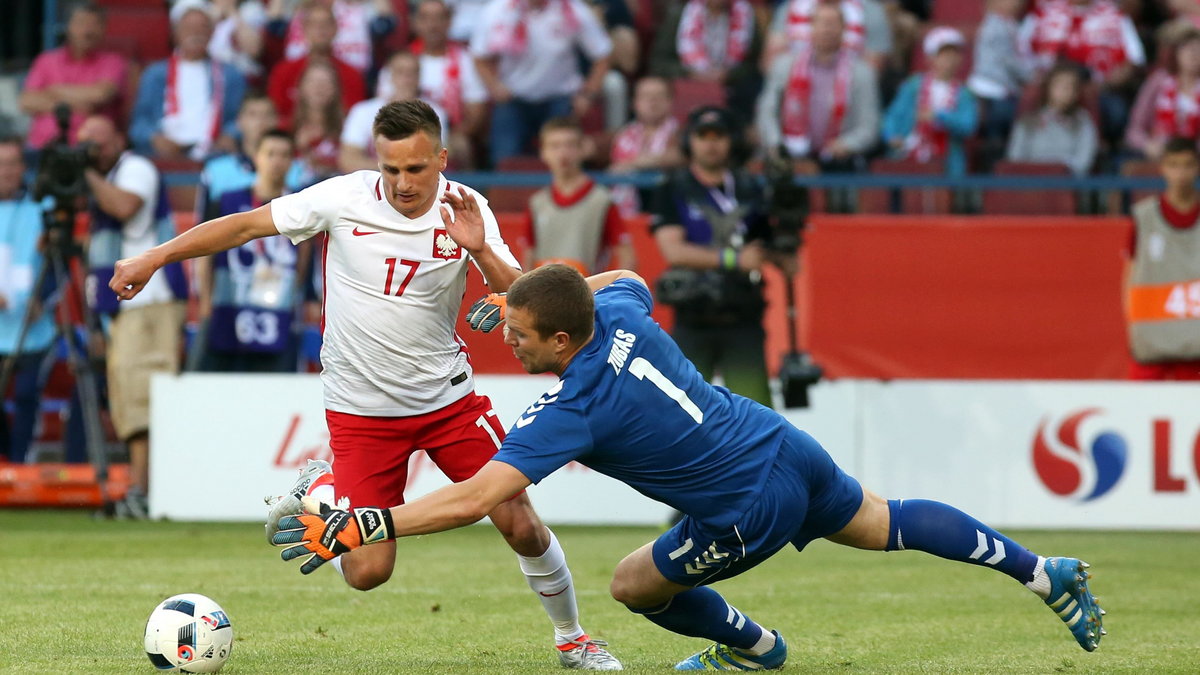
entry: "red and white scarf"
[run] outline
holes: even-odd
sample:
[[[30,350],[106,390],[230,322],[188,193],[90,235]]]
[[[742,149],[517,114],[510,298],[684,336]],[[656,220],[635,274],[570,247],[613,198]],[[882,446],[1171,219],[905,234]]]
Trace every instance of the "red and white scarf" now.
[[[816,7],[826,0],[791,0],[787,11],[785,29],[785,37],[789,45],[808,46],[811,42],[811,20]],[[864,11],[861,0],[841,0],[839,4],[845,25],[842,46],[860,54],[865,48],[865,34]]]
[[[448,43],[443,56],[444,62],[443,78],[437,90],[422,88],[422,96],[439,104],[445,110],[451,126],[456,126],[461,123],[464,114],[462,94],[463,62],[466,53],[458,43]],[[410,50],[419,57],[425,56],[423,40],[417,39],[410,42]]]
[[[210,71],[210,94],[209,98],[211,109],[207,144],[196,152],[203,154],[219,136],[221,132],[222,122],[223,99],[225,91],[224,75],[221,64],[215,60],[209,59]],[[179,57],[177,51],[168,58],[166,84],[164,94],[164,117],[172,117],[178,115],[181,109],[180,95],[178,89],[179,67]]]
[[[659,155],[667,151],[672,144],[676,143],[679,130],[679,123],[674,117],[669,117],[655,129],[649,130],[640,122],[633,122],[620,129],[613,139],[610,157],[610,161],[614,164],[629,162],[646,153]],[[622,215],[627,218],[637,214],[640,209],[640,201],[636,187],[629,185],[613,185],[610,190],[612,198]]]
[[[343,2],[339,0],[334,2],[330,8],[337,24],[337,32],[332,45],[332,52],[334,56],[361,71],[366,71],[370,65],[371,47],[369,24],[373,17],[373,11],[368,5]],[[285,47],[284,58],[288,60],[300,59],[309,52],[303,29],[304,11],[297,11],[289,24]]]
[[[495,54],[519,55],[524,53],[528,46],[527,22],[530,11],[527,0],[509,0],[505,9],[499,16],[498,21],[491,28],[488,40],[489,52]],[[542,11],[550,11],[557,5],[562,16],[564,33],[574,35],[580,28],[579,18],[575,15],[573,0],[549,0]]]
[[[837,57],[832,109],[825,130],[825,137],[820,139],[811,138],[810,122],[811,118],[810,106],[812,89],[811,75],[812,63],[812,53],[806,48],[796,54],[781,103],[780,118],[784,143],[792,157],[801,157],[820,150],[831,138],[835,138],[840,132],[847,110],[852,83],[854,56],[847,48],[840,50]]]
[[[727,68],[741,63],[747,53],[755,26],[753,9],[747,0],[734,0],[730,8],[725,50],[719,62],[711,58],[707,48],[706,33],[709,28],[708,13],[705,0],[689,0],[683,10],[677,32],[677,51],[683,64],[692,72],[706,72],[716,68]]]
[[[923,162],[946,157],[949,143],[949,132],[936,121],[936,112],[956,109],[961,83],[955,80],[944,84],[948,86],[941,89],[949,93],[935,101],[934,90],[935,77],[927,74],[922,77],[917,104],[918,119],[912,131],[907,138],[904,145],[908,158]],[[921,121],[919,113],[923,110],[931,110],[934,114],[931,119]]]
[[[1193,138],[1200,136],[1200,82],[1194,83],[1191,92],[1180,93],[1178,80],[1174,77],[1167,77],[1155,100],[1156,135],[1165,137],[1178,136]]]
[[[1035,54],[1047,62],[1062,58],[1080,63],[1103,76],[1128,60],[1124,45],[1124,16],[1116,5],[1109,0],[1098,0],[1087,6],[1074,5],[1064,0],[1055,0],[1041,5],[1035,13],[1036,21],[1031,45]]]

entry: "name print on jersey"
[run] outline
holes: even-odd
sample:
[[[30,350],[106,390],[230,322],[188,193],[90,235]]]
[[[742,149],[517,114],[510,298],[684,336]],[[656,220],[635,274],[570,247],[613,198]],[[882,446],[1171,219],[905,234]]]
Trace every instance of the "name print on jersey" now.
[[[612,366],[615,374],[619,375],[624,367],[632,346],[637,338],[636,334],[625,331],[621,329],[617,329],[614,336],[607,363]]]

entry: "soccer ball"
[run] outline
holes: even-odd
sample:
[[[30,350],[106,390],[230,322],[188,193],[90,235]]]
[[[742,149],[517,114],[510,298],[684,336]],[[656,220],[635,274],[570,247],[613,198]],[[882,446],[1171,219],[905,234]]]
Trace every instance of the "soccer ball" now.
[[[184,673],[215,673],[224,665],[232,650],[233,632],[228,616],[216,602],[200,594],[186,593],[167,598],[156,607],[147,621],[144,640],[145,651],[153,665],[160,670],[177,670]]]

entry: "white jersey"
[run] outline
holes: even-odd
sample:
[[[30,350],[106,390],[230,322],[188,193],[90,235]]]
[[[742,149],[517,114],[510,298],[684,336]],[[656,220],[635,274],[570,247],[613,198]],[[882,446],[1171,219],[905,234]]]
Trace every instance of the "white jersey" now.
[[[465,292],[468,254],[450,238],[440,217],[440,204],[414,220],[401,215],[387,202],[379,171],[360,171],[326,180],[300,192],[271,201],[271,213],[276,228],[296,244],[324,231],[327,235],[324,270],[324,325],[321,358],[326,407],[333,411],[368,416],[407,416],[431,412],[453,403],[473,390],[472,372],[465,345],[454,331]],[[498,256],[516,269],[520,267],[501,237],[497,221],[481,194],[442,177],[439,181],[438,194],[463,187],[480,205],[488,244]]]

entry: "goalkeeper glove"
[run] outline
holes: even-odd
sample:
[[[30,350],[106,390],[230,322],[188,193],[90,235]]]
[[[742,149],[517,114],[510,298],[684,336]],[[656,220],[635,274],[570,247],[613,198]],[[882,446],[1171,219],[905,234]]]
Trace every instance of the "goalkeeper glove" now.
[[[281,558],[287,562],[310,553],[301,567],[302,574],[309,574],[329,560],[362,546],[394,539],[395,531],[389,509],[371,508],[356,508],[348,511],[334,508],[327,504],[306,496],[303,501],[306,514],[283,516],[278,522],[279,530],[272,538],[272,543],[277,546],[288,546],[281,553]]]
[[[473,330],[477,330],[486,333],[491,331],[505,319],[506,303],[506,293],[492,293],[478,300],[471,306],[466,315],[466,320]]]

